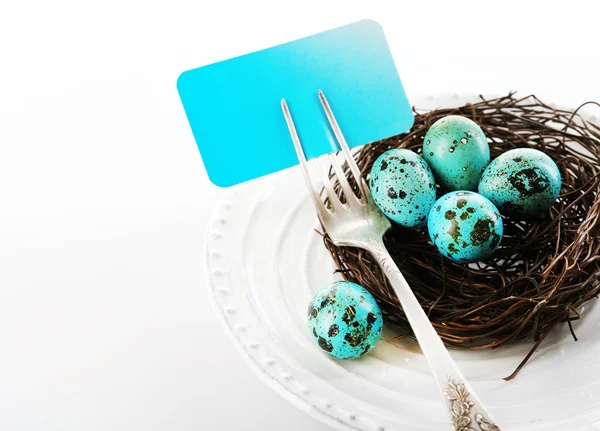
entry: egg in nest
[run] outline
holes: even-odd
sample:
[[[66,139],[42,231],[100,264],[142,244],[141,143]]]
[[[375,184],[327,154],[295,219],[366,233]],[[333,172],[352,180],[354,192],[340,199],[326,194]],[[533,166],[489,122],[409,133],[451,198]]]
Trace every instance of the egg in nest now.
[[[508,151],[493,160],[484,172],[479,185],[479,193],[493,202],[504,215],[515,217],[530,218],[546,212],[557,199],[561,188],[561,174],[555,162],[547,155],[540,151],[529,148],[521,148]]]
[[[459,191],[449,193],[441,197],[434,205],[429,216],[428,225],[429,236],[433,244],[441,254],[456,262],[463,263],[476,262],[490,257],[499,246],[503,233],[503,222],[500,214],[494,204],[484,197],[477,193],[468,191]]]
[[[486,136],[480,127],[474,122],[466,117],[451,115],[434,122],[426,134],[423,145],[423,156],[433,171],[439,184],[447,191],[462,190],[468,190],[475,191],[483,171],[490,161],[490,151]]]
[[[405,149],[392,149],[380,155],[375,162],[371,170],[369,180],[370,188],[373,199],[382,212],[393,221],[407,228],[416,228],[426,226],[428,213],[435,202],[436,196],[435,180],[431,170],[423,158],[412,151]]]

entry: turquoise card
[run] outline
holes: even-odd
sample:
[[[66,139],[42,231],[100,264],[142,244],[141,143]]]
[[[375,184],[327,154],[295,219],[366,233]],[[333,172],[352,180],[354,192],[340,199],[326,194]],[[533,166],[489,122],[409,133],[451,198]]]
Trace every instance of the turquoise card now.
[[[320,104],[317,91],[323,90],[350,147],[363,145],[405,132],[412,126],[414,118],[382,29],[375,21],[364,20],[352,24],[260,51],[184,72],[179,77],[177,87],[196,142],[209,177],[214,184],[224,188],[297,165],[298,161],[281,109],[280,100],[286,98],[307,157],[312,158],[338,150],[336,142]]]

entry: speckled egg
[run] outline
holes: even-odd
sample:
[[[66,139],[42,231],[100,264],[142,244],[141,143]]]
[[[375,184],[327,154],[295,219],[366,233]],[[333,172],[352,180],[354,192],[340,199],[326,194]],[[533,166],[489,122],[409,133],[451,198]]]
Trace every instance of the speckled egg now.
[[[436,198],[435,180],[429,167],[422,157],[407,149],[392,149],[379,156],[373,166],[369,177],[371,193],[376,204],[386,216],[395,222],[405,227],[416,228],[425,226],[429,212]]]
[[[383,321],[380,309],[375,299],[369,292],[359,285],[351,282],[337,282],[317,292],[308,309],[308,325],[312,335],[321,349],[331,355],[339,359],[353,359],[361,357],[371,351],[379,340],[383,329]]]
[[[430,213],[428,223],[428,230],[432,243],[443,255],[456,262],[463,263],[474,262],[489,258],[497,248],[501,240],[503,232],[503,224],[501,216],[494,204],[484,197],[477,193],[468,191],[455,191],[442,196],[435,204]]]
[[[493,160],[484,172],[479,185],[479,193],[491,200],[504,215],[524,218],[533,217],[547,211],[556,200],[559,195],[561,187],[561,174],[556,164],[549,156],[538,150],[527,148],[509,150]]]
[[[490,161],[490,152],[488,142],[482,130],[476,123],[469,119],[461,116],[451,115],[436,121],[429,129],[424,139],[423,148],[423,156],[433,171],[439,184],[447,191],[460,190],[468,190],[475,191],[483,171]]]

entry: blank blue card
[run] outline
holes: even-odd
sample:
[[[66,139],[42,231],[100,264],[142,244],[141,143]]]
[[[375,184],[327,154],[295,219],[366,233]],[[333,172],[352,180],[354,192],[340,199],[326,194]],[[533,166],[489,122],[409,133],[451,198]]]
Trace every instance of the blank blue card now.
[[[234,185],[296,165],[298,161],[281,109],[280,100],[286,98],[307,157],[312,158],[338,150],[336,142],[319,101],[317,90],[323,90],[327,98],[350,147],[363,145],[405,132],[412,126],[414,118],[382,29],[375,21],[364,20],[352,24],[250,54],[184,72],[179,77],[177,86],[187,117],[210,179],[216,185],[225,187]]]

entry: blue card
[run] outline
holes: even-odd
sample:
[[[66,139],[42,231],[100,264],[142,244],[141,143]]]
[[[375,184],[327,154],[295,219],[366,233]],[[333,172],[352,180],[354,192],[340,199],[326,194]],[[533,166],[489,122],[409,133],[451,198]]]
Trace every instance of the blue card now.
[[[281,109],[280,100],[286,98],[307,157],[312,158],[338,150],[336,142],[319,101],[317,90],[323,90],[350,147],[363,145],[405,132],[412,126],[414,118],[382,29],[375,21],[364,20],[292,42],[184,72],[179,77],[177,87],[196,142],[209,177],[214,184],[225,187],[234,185],[296,165],[298,161]]]

